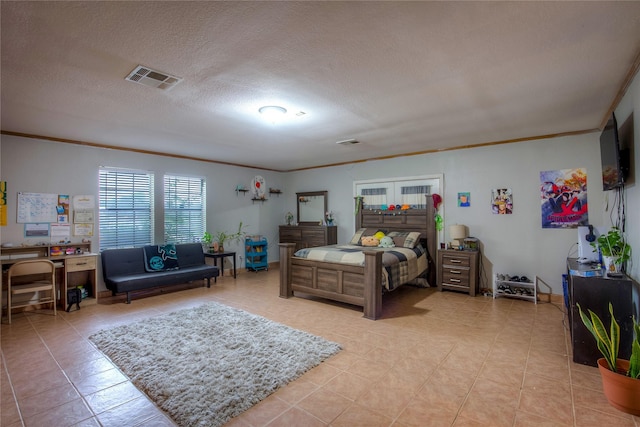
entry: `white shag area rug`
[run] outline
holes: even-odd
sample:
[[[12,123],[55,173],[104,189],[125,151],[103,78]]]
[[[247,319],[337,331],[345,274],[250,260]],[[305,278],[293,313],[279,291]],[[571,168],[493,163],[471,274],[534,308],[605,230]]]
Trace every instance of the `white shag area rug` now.
[[[112,329],[100,331],[88,338],[124,372],[139,389],[145,393],[180,426],[220,426],[260,401],[279,388],[303,374],[340,350],[338,344],[244,311],[216,303],[208,303],[197,308],[181,310]]]

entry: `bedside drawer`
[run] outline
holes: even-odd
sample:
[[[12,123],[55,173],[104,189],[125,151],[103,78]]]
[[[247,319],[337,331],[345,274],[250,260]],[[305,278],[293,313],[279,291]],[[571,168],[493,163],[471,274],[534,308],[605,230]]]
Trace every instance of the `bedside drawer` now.
[[[479,289],[479,260],[480,254],[476,251],[459,251],[447,249],[438,250],[437,283],[438,288],[442,291],[442,289],[465,292],[474,297]]]
[[[80,271],[88,270],[92,270],[96,269],[96,256],[78,256],[80,257],[67,258],[65,261],[65,268],[67,272]]]
[[[442,264],[444,265],[451,266],[470,267],[470,258],[467,256],[458,256],[454,254],[443,254],[442,259]]]
[[[442,285],[454,285],[466,287],[468,288],[470,284],[470,279],[469,270],[443,269],[442,276]]]

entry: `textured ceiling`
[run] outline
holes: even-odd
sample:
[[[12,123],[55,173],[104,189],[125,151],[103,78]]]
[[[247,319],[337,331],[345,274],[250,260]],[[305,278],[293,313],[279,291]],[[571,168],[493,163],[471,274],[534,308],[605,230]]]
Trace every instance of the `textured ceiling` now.
[[[168,2],[1,2],[1,130],[6,133],[19,133],[171,154],[282,171],[502,141],[599,129],[636,64],[640,51],[640,2]],[[183,78],[172,90],[164,91],[123,80],[139,64]],[[259,106],[277,104],[288,109],[287,121],[273,125],[258,115]],[[337,146],[336,141],[355,138],[360,144]]]

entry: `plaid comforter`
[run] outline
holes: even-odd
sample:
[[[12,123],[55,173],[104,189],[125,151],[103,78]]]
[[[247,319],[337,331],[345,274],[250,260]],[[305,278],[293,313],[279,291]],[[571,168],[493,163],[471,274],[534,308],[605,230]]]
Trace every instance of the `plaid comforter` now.
[[[383,252],[382,260],[383,264],[383,290],[391,291],[421,275],[427,268],[426,250],[419,244],[413,249],[401,247],[386,248],[374,247],[366,247],[351,245],[331,245],[327,246],[299,249],[293,256],[312,260],[357,265],[364,265],[364,255],[363,250],[374,250]]]

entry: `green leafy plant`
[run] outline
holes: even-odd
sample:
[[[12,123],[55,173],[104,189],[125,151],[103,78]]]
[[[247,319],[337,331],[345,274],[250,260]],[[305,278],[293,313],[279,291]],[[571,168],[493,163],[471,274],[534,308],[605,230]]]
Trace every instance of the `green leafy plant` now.
[[[245,238],[246,234],[244,230],[244,226],[242,221],[241,221],[236,232],[230,233],[223,231],[216,232],[214,237],[220,246],[224,246],[225,242],[234,242],[239,243]]]
[[[588,316],[577,303],[582,321],[587,329],[589,330],[596,340],[597,346],[607,363],[610,370],[617,373],[616,364],[619,348],[620,332],[620,328],[614,316],[612,304],[609,302],[609,312],[611,317],[611,321],[608,334],[603,323],[597,314],[588,309]],[[636,379],[640,378],[640,323],[636,321],[635,315],[633,319],[634,338],[632,342],[632,352],[629,361],[629,369],[625,375]]]
[[[624,239],[618,227],[612,227],[608,233],[600,235],[595,242],[591,242],[591,246],[600,250],[603,256],[619,258],[618,259],[617,263],[621,264],[627,261],[631,255],[631,247]]]
[[[205,232],[201,240],[201,242],[207,245],[209,245],[211,244],[213,240],[213,236],[209,232]]]

